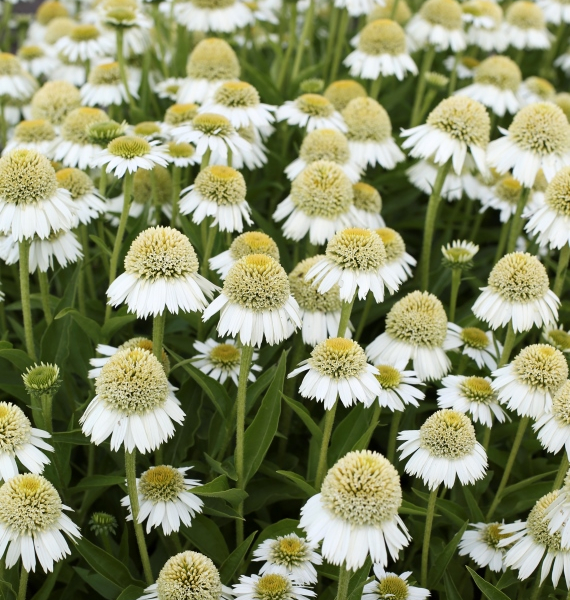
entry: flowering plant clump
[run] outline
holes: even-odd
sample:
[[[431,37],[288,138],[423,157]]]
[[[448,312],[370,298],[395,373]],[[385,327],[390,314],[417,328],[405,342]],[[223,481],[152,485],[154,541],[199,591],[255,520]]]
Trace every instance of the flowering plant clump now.
[[[0,600],[523,600],[570,599],[570,150],[570,0],[12,0],[0,0]]]

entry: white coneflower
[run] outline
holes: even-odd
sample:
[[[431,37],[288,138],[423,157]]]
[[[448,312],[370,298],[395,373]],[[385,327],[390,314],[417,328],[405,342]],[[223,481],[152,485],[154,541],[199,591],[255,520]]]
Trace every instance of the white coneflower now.
[[[107,56],[112,55],[115,51],[114,37],[102,31],[95,25],[87,23],[75,25],[68,34],[59,39],[55,44],[55,50],[60,53],[68,60],[73,62],[82,61],[80,62],[92,61]]]
[[[559,350],[565,353],[570,353],[570,332],[565,331],[564,326],[560,325],[557,327],[545,327],[542,334],[545,341]]]
[[[501,223],[505,223],[511,219],[516,212],[523,190],[522,184],[510,174],[508,173],[498,177],[493,185],[489,187],[487,193],[482,195],[480,212],[483,212],[489,208],[499,211],[499,219]],[[525,210],[527,211],[534,207],[533,196],[532,192]]]
[[[237,134],[250,145],[248,152],[237,154],[233,163],[237,169],[242,169],[244,166],[251,170],[262,168],[268,161],[267,156],[268,150],[263,141],[262,135],[260,131],[251,125],[237,130]],[[271,135],[272,127],[271,131],[267,130],[267,135]]]
[[[194,488],[200,485],[200,481],[186,478],[186,473],[191,467],[176,468],[165,465],[152,467],[143,473],[141,477],[136,479],[136,483],[139,505],[138,522],[142,524],[147,519],[146,533],[150,533],[153,528],[161,528],[163,533],[167,535],[179,531],[181,523],[190,528],[193,517],[202,512],[203,502],[200,498],[190,492]],[[133,520],[129,495],[120,500],[122,506],[128,507],[129,513],[127,520]]]
[[[392,294],[397,291],[401,283],[392,270],[386,268],[387,256],[382,239],[375,231],[367,229],[350,228],[338,232],[327,244],[325,256],[310,269],[306,276],[307,280],[312,279],[312,283],[320,293],[325,293],[336,284],[340,289],[340,298],[345,302],[352,302],[357,294],[359,299],[365,299],[370,291],[378,304],[384,300],[384,287]]]
[[[389,556],[396,561],[399,551],[408,545],[410,538],[398,511],[403,500],[399,474],[389,461],[380,454],[369,450],[349,452],[328,471],[323,482],[320,493],[311,497],[301,510],[300,526],[306,531],[308,540],[317,543],[322,540],[322,555],[332,565],[345,565],[347,569],[355,571],[363,565],[369,555],[373,563],[386,567]]]
[[[240,67],[238,59],[234,51],[226,41],[218,38],[208,38],[199,42],[188,57],[186,72],[187,76],[178,91],[177,103],[191,103],[195,102],[202,103],[211,96],[216,89],[224,82],[238,79],[240,75]]]
[[[558,171],[546,188],[543,199],[537,206],[533,206],[533,210],[526,213],[528,220],[525,229],[530,235],[537,235],[538,242],[543,246],[547,245],[551,248],[561,249],[570,242],[570,167],[565,167]]]
[[[98,123],[103,123],[109,120],[107,113],[100,109],[87,107],[80,107],[70,112],[65,118],[60,129],[60,137],[53,150],[53,158],[68,167],[77,167],[84,170],[90,167],[93,159],[101,150],[98,145],[91,143],[87,131],[88,126]]]
[[[418,13],[413,16],[406,26],[406,31],[412,41],[415,48],[424,48],[428,45],[432,45],[440,52],[450,49],[455,53],[463,51],[466,47],[466,40],[462,20],[462,12],[460,4],[454,0],[427,0],[421,7]]]
[[[48,49],[39,44],[26,44],[19,47],[17,55],[23,68],[36,78],[44,77],[49,79],[52,73],[59,63],[57,57],[51,55]]]
[[[479,250],[479,246],[467,240],[454,240],[453,242],[449,243],[445,246],[442,246],[441,250],[445,263],[451,266],[451,268],[460,268],[464,269],[469,268],[472,264],[472,260]]]
[[[568,364],[563,353],[548,344],[533,344],[523,349],[511,363],[493,372],[494,379],[493,387],[498,393],[499,401],[521,416],[529,416],[538,420],[543,414],[551,412],[553,397],[568,377]]]
[[[105,211],[106,207],[104,200],[95,187],[92,179],[84,172],[75,168],[65,168],[56,172],[56,177],[59,187],[68,190],[74,205],[77,219],[81,223],[87,225]]]
[[[399,449],[401,453],[400,460],[410,457],[405,467],[405,473],[422,478],[428,489],[433,490],[443,483],[447,488],[452,488],[457,478],[464,485],[469,485],[484,477],[487,469],[487,458],[484,448],[476,439],[475,430],[471,421],[465,414],[454,410],[440,410],[430,416],[418,430],[402,431],[397,438],[403,442]]]
[[[184,79],[180,77],[169,77],[162,81],[160,81],[154,85],[153,91],[156,93],[159,98],[163,99],[167,99],[172,101],[176,101],[180,87],[184,83]]]
[[[48,157],[51,155],[57,136],[55,129],[51,123],[45,119],[23,120],[15,126],[11,136],[2,152],[2,156],[15,149],[27,149],[34,150]]]
[[[475,167],[473,159],[467,154],[466,159],[460,174],[458,175],[452,170],[447,173],[441,192],[441,196],[450,202],[461,199],[464,194],[471,199],[478,196],[479,186],[476,179],[471,172]],[[411,184],[429,196],[432,191],[436,181],[439,170],[439,167],[430,160],[419,160],[405,171]]]
[[[500,547],[499,543],[510,537],[510,534],[502,532],[502,527],[504,523],[495,522],[493,523],[477,523],[471,524],[472,529],[468,529],[463,535],[459,544],[459,556],[468,556],[481,568],[487,567],[494,572],[506,571],[506,567],[504,563],[505,551],[504,547]]]
[[[538,500],[530,512],[526,522],[518,521],[512,524],[502,525],[500,529],[501,533],[510,535],[499,542],[500,547],[513,544],[506,552],[504,562],[505,566],[518,570],[518,578],[522,580],[526,579],[532,575],[542,560],[542,566],[540,574],[540,583],[544,582],[552,569],[551,579],[556,588],[563,572],[566,584],[570,588],[570,551],[561,547],[561,533],[549,533],[549,521],[545,518],[551,505],[555,502],[560,492],[556,490],[545,495]]]
[[[213,295],[218,288],[198,273],[199,263],[195,252],[187,237],[175,229],[168,227],[152,227],[141,232],[133,242],[125,258],[125,272],[114,280],[107,291],[110,305],[115,306],[126,303],[130,312],[136,313],[139,318],[146,318],[150,315],[155,316],[163,314],[165,310],[175,314],[181,310],[185,312],[202,312]]]
[[[314,348],[309,359],[300,363],[300,366],[289,374],[290,378],[307,371],[299,388],[299,392],[303,397],[313,399],[323,403],[326,410],[332,409],[338,399],[347,407],[360,401],[366,406],[370,406],[381,391],[380,384],[375,376],[378,372],[376,368],[367,363],[365,352],[357,342],[343,338],[329,338]]]
[[[556,295],[549,289],[549,279],[545,268],[536,257],[527,253],[515,252],[506,255],[495,264],[488,278],[488,286],[481,288],[482,292],[473,306],[473,313],[481,320],[488,323],[493,331],[511,322],[514,332],[530,330],[534,326],[541,327],[545,325],[556,323],[560,301]]]
[[[349,147],[353,160],[364,169],[368,166],[373,167],[378,164],[385,169],[391,170],[400,162],[404,160],[405,156],[392,137],[392,125],[388,113],[375,99],[363,97],[357,97],[349,102],[342,112],[343,117],[348,128],[346,135],[349,141]]]
[[[140,4],[132,0],[105,0],[99,3],[97,7],[100,15],[99,19],[108,27],[114,30],[122,29],[123,54],[127,58],[140,57],[151,44],[151,40],[150,31],[154,22],[142,10]]]
[[[491,0],[469,0],[462,4],[463,20],[467,27],[467,42],[478,47],[487,52],[502,52],[506,49],[508,42],[502,34],[503,12],[500,6]]]
[[[156,582],[145,589],[144,594],[137,600],[187,600],[196,598],[202,600],[231,600],[232,596],[230,589],[222,585],[219,573],[211,559],[197,552],[186,551],[175,555],[169,559],[161,570]]]
[[[228,339],[223,342],[217,342],[212,339],[207,339],[206,342],[195,341],[193,348],[199,353],[192,360],[192,364],[201,371],[221,383],[224,384],[229,377],[237,387],[239,375],[241,358],[241,348],[237,346],[234,340]],[[253,363],[259,358],[259,354],[255,352],[252,355],[252,363],[248,377],[248,381],[253,382],[257,379],[252,371],[261,371],[262,367]]]
[[[62,511],[72,509],[62,504],[60,496],[54,486],[46,478],[36,474],[20,474],[5,482],[0,489],[0,557],[7,550],[5,558],[6,567],[11,568],[21,557],[23,568],[27,571],[35,571],[36,559],[46,573],[53,571],[54,562],[58,562],[72,553],[63,534],[75,541],[81,537],[78,527]]]
[[[29,265],[29,273],[33,273],[38,269],[43,273],[54,269],[54,258],[63,269],[69,264],[75,263],[83,257],[82,247],[74,232],[62,229],[52,233],[46,238],[35,237],[30,240],[28,261]],[[0,257],[8,264],[13,264],[19,261],[20,256],[18,240],[11,234],[0,241]]]
[[[502,35],[504,35],[510,45],[518,49],[546,49],[550,47],[551,43],[550,39],[551,35],[548,30],[543,13],[539,5],[527,0],[517,0],[507,7],[505,15],[505,21]]]
[[[470,56],[463,56],[458,60],[456,55],[450,55],[443,62],[443,64],[449,73],[452,73],[454,69],[459,80],[469,80],[473,78],[475,69],[480,63],[480,61]],[[431,72],[426,73],[426,81],[437,89],[445,89],[449,82],[449,78],[442,74],[431,71]]]
[[[537,436],[543,447],[550,452],[557,453],[564,447],[566,452],[570,457],[570,381],[566,380],[553,395],[551,408],[542,415],[532,427],[537,432]]]
[[[229,249],[210,259],[209,262],[211,269],[217,272],[222,280],[226,278],[230,269],[237,261],[245,256],[252,254],[265,254],[278,261],[280,257],[278,248],[274,240],[269,236],[262,232],[247,232],[236,237],[232,242]]]
[[[333,105],[337,111],[342,112],[351,100],[358,97],[366,97],[367,93],[364,87],[356,81],[350,80],[338,80],[331,83],[324,91],[324,95]]]
[[[51,81],[45,83],[34,95],[31,102],[31,113],[33,119],[44,119],[50,122],[55,126],[61,125],[69,113],[81,106],[81,99],[79,90],[73,85],[65,81]]]
[[[196,177],[193,184],[182,191],[182,195],[179,202],[181,215],[192,214],[193,223],[201,223],[206,217],[213,217],[212,227],[218,224],[220,231],[243,232],[243,220],[249,225],[253,223],[250,217],[251,209],[246,199],[246,185],[243,175],[238,171],[230,167],[215,165],[202,169]]]
[[[168,162],[176,167],[184,168],[198,163],[199,159],[196,155],[195,147],[190,144],[184,143],[168,142],[165,147],[165,156]]]
[[[106,62],[92,68],[87,81],[81,88],[80,93],[83,104],[92,107],[99,106],[106,107],[114,105],[121,105],[129,101],[129,94],[121,78],[119,66],[118,62]],[[127,83],[131,97],[137,99],[138,95],[137,91],[138,83],[133,77],[127,74]]]
[[[226,117],[235,129],[251,126],[262,131],[271,132],[275,107],[267,104],[261,103],[259,93],[253,85],[242,81],[229,81],[221,84],[213,94],[210,99],[206,100],[200,111],[218,114]]]
[[[525,79],[520,85],[517,96],[521,106],[526,106],[538,102],[554,102],[556,94],[556,88],[547,80],[543,78],[535,76],[532,76]]]
[[[50,434],[43,430],[32,427],[30,421],[21,409],[12,403],[0,402],[0,479],[6,481],[18,475],[19,470],[16,458],[27,469],[33,473],[39,474],[43,472],[45,465],[49,464],[50,460],[42,451],[53,451],[53,447],[44,441],[44,438],[51,438]]]
[[[174,4],[173,11],[174,17],[178,23],[190,31],[231,33],[238,29],[251,25],[254,21],[254,15],[248,4],[240,0],[186,0]]]
[[[490,108],[492,112],[501,117],[507,112],[513,114],[517,112],[520,106],[517,95],[522,79],[522,75],[519,67],[514,61],[505,56],[491,56],[483,61],[476,67],[474,75],[474,83],[457,91],[456,94],[468,96]]]
[[[449,323],[448,326],[450,337],[455,337],[457,344],[457,349],[470,358],[474,360],[480,370],[485,367],[492,371],[497,368],[497,362],[502,351],[502,346],[494,337],[491,331],[485,331],[476,327],[467,327],[463,328],[453,323]]]
[[[483,173],[487,172],[486,161],[486,150],[490,136],[490,118],[484,106],[475,100],[464,96],[453,96],[442,101],[429,114],[425,124],[401,132],[406,139],[403,144],[403,148],[410,149],[410,156],[418,158],[431,159],[438,165],[445,165],[450,159],[456,175],[461,173],[468,150],[472,156],[479,171]]]
[[[325,258],[321,255],[316,255],[300,262],[289,275],[289,280],[292,294],[299,305],[302,324],[302,334],[303,342],[312,346],[324,341],[329,337],[333,337],[337,335],[341,314],[340,288],[336,284],[324,294],[320,293],[306,278],[307,273],[320,259]]]
[[[548,23],[552,23],[558,25],[562,23],[570,23],[570,6],[563,0],[537,0],[537,4],[541,9],[543,13],[545,21]]]
[[[168,162],[163,148],[158,140],[149,141],[137,136],[120,136],[111,141],[105,150],[99,151],[92,159],[92,166],[104,167],[107,173],[114,173],[116,177],[121,178],[128,172],[132,173],[140,169],[151,170],[157,165],[166,167]]]
[[[260,576],[268,573],[289,576],[301,585],[316,584],[318,579],[314,565],[322,565],[322,559],[316,550],[318,545],[309,541],[293,533],[288,535],[278,537],[274,539],[268,539],[261,543],[253,553],[253,561],[265,561],[260,570]]]
[[[360,226],[372,229],[384,227],[385,223],[381,215],[382,205],[382,198],[376,188],[363,182],[359,182],[353,185],[354,204],[353,211],[356,216],[355,226]]]
[[[285,173],[290,180],[294,179],[310,164],[319,160],[324,160],[336,163],[341,167],[351,182],[356,183],[360,178],[362,168],[356,164],[351,156],[348,141],[345,135],[338,131],[333,129],[317,129],[307,134],[302,143],[299,152],[299,157],[291,163],[285,168]]]
[[[487,157],[489,164],[502,174],[512,169],[513,176],[527,188],[531,188],[540,169],[549,182],[557,171],[570,164],[570,124],[561,108],[552,103],[540,102],[522,108],[515,116],[507,132],[502,129],[503,137],[489,143]]]
[[[173,129],[178,126],[191,124],[193,119],[198,113],[199,105],[194,103],[186,103],[182,104],[173,104],[166,110],[163,119],[162,127],[166,135],[170,137]]]
[[[544,518],[548,524],[548,530],[551,535],[559,535],[561,547],[567,549],[570,547],[570,478],[569,471],[567,471],[561,489],[559,489],[556,497],[545,510]]]
[[[334,129],[344,132],[348,129],[341,115],[327,98],[321,95],[309,93],[301,95],[295,101],[287,101],[277,109],[276,114],[277,121],[285,121],[290,125],[306,128],[308,132],[318,129]]]
[[[34,78],[29,76],[22,66],[19,60],[15,55],[5,52],[0,52],[0,96],[4,98],[9,98],[15,100],[26,100],[31,97],[38,86]]]
[[[21,150],[17,149],[0,158],[0,232],[10,234],[18,241],[36,236],[43,239],[48,237],[52,232],[64,229],[68,230],[74,225],[75,209],[68,191],[58,187],[56,174],[48,159],[34,150]]]
[[[408,363],[413,360],[413,369],[421,380],[439,380],[450,370],[451,363],[445,351],[458,347],[461,343],[448,333],[447,317],[443,306],[437,297],[426,292],[414,291],[398,301],[389,312],[386,319],[386,331],[374,340],[365,350],[373,365],[384,361]]]
[[[353,208],[353,189],[350,180],[339,165],[331,161],[317,160],[306,167],[292,182],[290,195],[278,205],[273,215],[274,220],[279,221],[286,219],[282,226],[285,237],[300,242],[308,233],[311,244],[322,245],[332,238],[336,232],[350,226],[356,217]]]
[[[448,408],[469,415],[474,422],[478,422],[488,427],[493,427],[493,416],[501,423],[505,421],[506,417],[505,413],[499,404],[496,391],[492,387],[490,377],[448,375],[441,380],[443,387],[437,390],[438,400],[438,407],[444,409]]]
[[[417,67],[407,50],[405,33],[397,22],[386,19],[379,19],[366,25],[353,42],[357,49],[347,56],[344,63],[349,69],[352,76],[375,80],[380,76],[388,76],[395,75],[398,80],[403,80],[408,73],[417,74]]]
[[[303,586],[287,574],[268,573],[264,575],[241,576],[238,583],[233,586],[232,593],[234,597],[243,600],[304,600],[316,596],[315,592]]]
[[[260,346],[264,339],[271,345],[276,344],[286,338],[297,328],[301,327],[298,303],[291,295],[288,277],[284,270],[275,259],[263,254],[251,254],[243,257],[232,266],[225,280],[222,292],[204,311],[203,322],[220,312],[220,318],[217,329],[221,336],[229,334],[233,337],[239,337],[243,345]]]
[[[376,377],[381,387],[381,391],[378,397],[378,402],[380,406],[385,407],[392,411],[404,411],[407,405],[419,406],[419,402],[425,398],[425,394],[415,386],[425,385],[417,377],[414,371],[410,370],[405,370],[406,365],[403,362],[398,364],[379,364],[375,366],[378,371]]]
[[[410,585],[408,580],[412,574],[411,570],[398,575],[394,573],[386,572],[380,565],[374,565],[374,569],[375,580],[365,585],[363,589],[361,600],[427,600],[431,594],[428,589]]]
[[[175,141],[189,143],[195,146],[197,158],[202,159],[206,153],[210,156],[209,160],[210,164],[220,164],[225,165],[229,163],[229,156],[243,159],[252,148],[251,144],[237,133],[227,118],[221,115],[213,113],[202,113],[195,116],[191,123],[181,125],[173,129],[171,133]]]
[[[153,451],[174,434],[174,422],[181,424],[185,416],[168,382],[163,366],[153,354],[145,349],[135,347],[117,352],[105,364],[95,382],[96,395],[90,403],[80,420],[84,434],[90,438],[92,443],[99,445],[111,435],[111,449],[116,452],[123,444],[126,451],[131,452],[136,448],[142,453]]]

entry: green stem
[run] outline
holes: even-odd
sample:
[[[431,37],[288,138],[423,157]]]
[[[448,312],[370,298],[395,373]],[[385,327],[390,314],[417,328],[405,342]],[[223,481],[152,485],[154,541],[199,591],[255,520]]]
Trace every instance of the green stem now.
[[[179,209],[179,205],[181,185],[181,168],[173,165],[172,178],[173,183],[172,206],[171,227],[176,227],[176,222],[178,217]]]
[[[457,52],[454,58],[455,58],[452,71],[451,71],[449,83],[448,94],[450,97],[454,92],[457,85],[457,76],[458,66],[463,54],[462,52]]]
[[[348,596],[349,585],[351,577],[350,571],[346,568],[345,563],[339,567],[339,571],[338,588],[337,593],[336,600],[347,600]]]
[[[430,492],[425,523],[421,563],[421,583],[422,587],[427,587],[430,541],[437,497],[438,487],[437,487]]]
[[[556,31],[555,38],[552,43],[549,49],[545,52],[545,56],[542,62],[543,67],[542,70],[542,74],[545,76],[550,75],[549,70],[552,70],[552,65],[561,41],[564,35],[565,30],[566,26],[564,19],[561,19]]]
[[[537,573],[535,580],[532,587],[530,591],[529,600],[538,600],[540,597],[540,593],[542,585],[541,586],[540,578],[540,574]]]
[[[24,567],[22,563],[21,568],[20,579],[19,584],[17,600],[26,600],[27,590],[27,586],[29,573]]]
[[[379,74],[377,78],[373,80],[370,86],[369,96],[373,99],[377,100],[379,95],[382,84],[382,79],[383,79],[381,74]]]
[[[495,255],[494,262],[495,264],[504,254],[507,241],[508,234],[510,227],[509,221],[507,220],[502,224],[499,238]],[[472,237],[471,239],[476,239]]]
[[[568,455],[566,450],[564,449],[563,455],[561,461],[553,486],[553,491],[559,489],[562,485],[564,481],[566,475],[568,471],[569,463]]]
[[[125,449],[125,465],[126,477],[134,528],[146,583],[150,585],[154,582],[149,557],[142,526],[138,521],[139,509],[138,493],[136,483],[136,449],[131,452]]]
[[[42,306],[47,325],[49,326],[53,320],[53,316],[50,304],[49,283],[47,272],[42,271],[38,269],[38,279],[39,283]]]
[[[338,401],[337,400],[331,409],[326,411],[320,450],[317,469],[315,481],[315,488],[319,491],[327,470],[327,457],[329,444],[332,433]]]
[[[432,245],[434,232],[438,209],[441,199],[441,191],[448,173],[451,167],[451,161],[449,161],[439,167],[436,178],[428,203],[425,220],[423,244],[419,271],[421,275],[421,289],[427,291],[429,286],[429,281]]]
[[[101,536],[101,540],[104,548],[111,556],[113,555],[113,551],[108,534],[102,534]]]
[[[2,47],[5,52],[10,52],[11,44],[11,39],[10,20],[12,13],[12,2],[4,2],[4,11],[1,25],[0,26],[0,40],[2,40]]]
[[[394,20],[397,10],[399,2],[399,0],[393,0],[393,3],[392,8],[390,14],[390,19],[393,20]]]
[[[87,226],[84,224],[79,225],[79,233],[83,254],[83,262],[82,269],[86,277],[87,285],[89,290],[89,294],[92,299],[96,299],[96,289],[90,262],[90,254],[88,232]]]
[[[410,127],[416,127],[420,122],[420,112],[426,87],[426,82],[425,75],[431,68],[435,55],[435,47],[431,44],[425,51],[423,57],[418,78],[418,82],[411,116]]]
[[[153,318],[153,354],[162,365],[163,342],[165,326],[166,316],[166,310],[162,313],[157,315]]]
[[[210,159],[211,155],[211,150],[212,149],[208,148],[202,157],[201,161],[200,170],[202,170],[206,168],[209,164]]]
[[[455,317],[456,309],[458,293],[461,281],[462,270],[459,268],[452,268],[451,287],[450,298],[449,321],[454,323]]]
[[[203,277],[208,278],[209,274],[209,260],[211,256],[215,241],[218,229],[217,225],[213,225],[208,228],[207,239],[206,245],[204,250],[204,254],[200,271]]]
[[[373,436],[379,421],[381,415],[382,409],[381,405],[377,402],[375,402],[371,417],[369,423],[368,431],[366,437],[362,441],[358,448],[353,447],[353,450],[366,450],[368,447]]]
[[[45,394],[41,396],[41,402],[43,421],[43,425],[44,429],[50,433],[54,432],[53,431],[52,418],[52,414],[53,394]]]
[[[358,326],[354,338],[357,342],[360,338],[366,325],[367,320],[373,303],[373,294],[368,293],[362,314],[360,317]]]
[[[563,290],[569,262],[570,258],[570,246],[567,242],[562,248],[559,256],[555,280],[553,287],[553,292],[560,298],[562,294]]]
[[[23,317],[25,337],[26,349],[29,356],[33,361],[37,361],[34,343],[31,308],[29,281],[29,257],[30,239],[23,239],[19,244],[19,263],[20,285],[21,300]]]
[[[296,2],[289,4],[290,8],[289,30],[287,43],[287,47],[283,61],[281,64],[276,84],[278,89],[282,92],[285,84],[288,66],[289,66],[294,46],[293,42],[295,38],[297,15],[297,7]]]
[[[492,429],[491,427],[485,427],[482,443],[483,448],[487,451],[490,441]]]
[[[355,300],[356,295],[350,302],[341,301],[341,314],[339,322],[337,337],[344,337],[348,326],[353,305]]]
[[[509,322],[504,343],[503,348],[499,362],[497,367],[501,367],[507,364],[509,360],[512,351],[516,340],[516,335],[513,327],[512,322]]]
[[[130,107],[134,110],[135,106],[131,93],[126,72],[125,61],[124,57],[123,46],[124,31],[121,27],[117,27],[116,34],[117,41],[116,45],[117,59],[119,66],[120,77],[125,89]]]
[[[322,71],[325,78],[330,68],[330,62],[333,56],[333,48],[337,39],[337,33],[339,22],[339,18],[342,10],[333,4],[329,21],[327,42],[325,54],[325,63]]]
[[[336,80],[337,75],[344,47],[344,42],[346,38],[346,33],[349,21],[349,15],[346,9],[341,9],[340,21],[338,30],[338,34],[335,41],[335,50],[329,78],[329,81],[332,82]]]
[[[392,416],[390,427],[388,440],[387,455],[387,459],[392,463],[394,463],[396,450],[397,438],[400,423],[403,415],[403,411],[395,411]]]
[[[253,347],[249,345],[244,345],[241,349],[240,369],[239,374],[236,402],[236,436],[235,465],[237,476],[237,488],[244,491],[246,485],[244,471],[244,447],[245,425],[246,399],[247,385],[253,353]],[[236,519],[237,541],[237,545],[242,544],[244,537],[244,525],[242,519]],[[243,518],[243,500],[238,504],[238,514]]]
[[[126,172],[124,176],[123,188],[124,200],[120,220],[116,235],[113,251],[110,262],[109,273],[109,287],[116,277],[118,267],[118,263],[129,214],[133,184],[133,177],[132,173]],[[111,306],[107,304],[105,316],[105,321],[109,320],[111,313]]]
[[[531,189],[523,186],[517,205],[515,214],[513,215],[511,225],[507,247],[507,253],[510,253],[514,251],[516,246],[516,242],[519,236],[523,226],[522,213],[527,202]]]
[[[309,38],[313,23],[315,11],[315,0],[311,0],[306,14],[303,27],[300,38],[297,43],[297,50],[292,70],[291,81],[295,82],[298,77],[306,43]]]
[[[518,452],[524,436],[524,434],[529,422],[529,417],[522,417],[517,430],[505,468],[503,475],[493,501],[486,517],[486,521],[489,522],[502,498],[502,495],[506,486]]]

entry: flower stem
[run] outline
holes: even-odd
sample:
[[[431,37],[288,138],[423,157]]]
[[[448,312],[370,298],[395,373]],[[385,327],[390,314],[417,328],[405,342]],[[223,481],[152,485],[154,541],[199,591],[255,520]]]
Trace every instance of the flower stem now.
[[[503,475],[491,506],[486,517],[486,521],[489,522],[501,500],[504,490],[506,486],[519,449],[526,429],[530,420],[529,417],[522,417],[517,430],[505,468]]]
[[[373,303],[373,294],[368,294],[366,299],[364,308],[359,320],[359,323],[354,338],[357,342],[360,338],[366,325],[367,320]]]
[[[176,222],[178,217],[179,209],[179,205],[181,185],[181,168],[173,165],[172,177],[173,185],[172,204],[171,227],[176,227]]]
[[[564,285],[570,258],[570,246],[567,242],[562,248],[559,256],[555,280],[553,287],[553,292],[560,298],[564,288]]]
[[[120,77],[123,84],[124,85],[128,100],[131,109],[135,108],[135,106],[130,90],[126,73],[124,53],[123,50],[123,44],[124,32],[122,27],[118,27],[116,31],[116,36],[117,40],[116,44],[117,48],[117,61],[119,65]]]
[[[128,491],[130,502],[134,528],[146,583],[150,585],[154,582],[143,530],[141,523],[138,522],[139,508],[138,494],[136,482],[136,449],[131,452],[125,449],[125,467]]]
[[[512,323],[513,322],[509,322],[507,329],[505,340],[502,353],[497,367],[501,367],[507,364],[509,360],[512,351],[516,340],[516,337]]]
[[[82,271],[84,272],[86,279],[90,297],[95,300],[96,296],[96,289],[90,262],[90,255],[88,231],[87,227],[84,223],[79,226],[79,235],[83,253],[83,258]]]
[[[215,241],[218,229],[217,225],[211,225],[208,229],[205,248],[200,271],[203,277],[208,278],[209,274],[209,260],[211,256]]]
[[[427,587],[428,571],[428,565],[430,542],[432,528],[438,491],[438,487],[437,487],[431,491],[429,497],[424,532],[423,544],[421,562],[421,583],[422,587]]]
[[[315,0],[311,0],[306,14],[303,27],[300,38],[297,43],[297,50],[291,76],[291,82],[295,82],[298,77],[303,56],[307,40],[309,39],[312,29],[315,11]]]
[[[441,199],[441,192],[446,178],[451,166],[451,162],[449,161],[439,167],[432,191],[429,200],[425,219],[424,234],[419,272],[421,275],[421,289],[427,291],[429,286],[429,281],[432,245],[436,219],[439,206]]]
[[[380,73],[377,78],[371,83],[369,95],[372,99],[377,100],[379,95],[382,83],[382,76]]]
[[[355,300],[355,296],[350,302],[341,301],[341,314],[339,322],[337,337],[345,337],[346,330],[347,330],[353,305]]]
[[[517,204],[516,211],[512,218],[507,247],[507,253],[510,253],[514,251],[516,247],[516,243],[522,229],[523,224],[522,213],[527,202],[531,189],[526,187],[523,187]]]
[[[564,449],[563,455],[561,461],[553,486],[553,491],[558,489],[561,487],[567,473],[568,472],[569,462],[567,451]]]
[[[38,278],[40,289],[41,298],[42,306],[47,325],[49,326],[53,320],[53,315],[51,310],[49,292],[49,282],[47,272],[42,271],[38,269]]]
[[[132,173],[126,172],[124,177],[123,194],[124,195],[123,204],[120,220],[116,235],[113,251],[111,258],[109,270],[109,287],[116,278],[118,263],[129,214],[133,184],[133,177]],[[111,306],[107,304],[105,316],[105,323],[111,315]]]
[[[337,39],[337,34],[341,9],[335,5],[332,5],[328,28],[328,33],[326,49],[324,56],[325,56],[325,62],[323,72],[325,79],[330,67],[330,61],[333,56],[333,48]]]
[[[165,326],[166,316],[166,310],[160,314],[157,314],[153,319],[153,354],[162,365],[162,361],[163,343]]]
[[[241,349],[240,367],[236,403],[236,436],[235,465],[237,476],[237,488],[244,491],[246,485],[244,471],[244,446],[245,424],[246,400],[247,385],[253,353],[253,347],[249,345],[243,345]],[[237,546],[243,542],[244,536],[243,520],[239,519],[236,522]],[[241,517],[243,516],[243,500],[238,504],[238,512]]]
[[[346,38],[346,33],[349,21],[349,15],[346,9],[341,9],[340,21],[337,36],[335,42],[335,50],[331,70],[329,77],[329,81],[332,82],[336,80],[339,67],[344,46],[344,41]]]
[[[281,64],[276,84],[277,87],[282,93],[286,79],[287,69],[290,63],[291,56],[294,48],[294,43],[297,18],[297,7],[296,3],[290,3],[289,34],[288,32],[287,48]]]
[[[328,448],[332,433],[338,401],[337,400],[331,409],[326,411],[323,429],[323,433],[322,437],[318,463],[315,481],[315,488],[319,491],[327,470],[327,460]]]
[[[52,414],[53,394],[43,394],[41,397],[41,403],[43,422],[43,427],[47,432],[52,433],[53,431],[52,418]]]
[[[495,263],[504,255],[505,247],[506,246],[509,229],[509,221],[507,221],[502,224],[499,238],[495,255],[494,262]],[[470,239],[475,239],[474,237]]]
[[[29,574],[27,570],[25,569],[22,563],[21,568],[19,586],[17,600],[26,600],[28,578]]]
[[[392,20],[394,20],[397,10],[399,2],[399,0],[393,0],[393,3],[389,18]]]
[[[448,95],[451,96],[454,92],[456,88],[457,84],[458,68],[460,62],[463,54],[463,52],[457,52],[454,58],[453,68],[451,72],[449,82]]]
[[[410,124],[410,127],[414,127],[418,125],[420,121],[420,110],[422,107],[426,86],[426,82],[425,75],[430,71],[435,55],[435,48],[433,45],[429,45],[425,51],[423,57],[418,78],[418,82],[415,95]]]
[[[336,600],[347,600],[348,596],[349,585],[351,577],[350,571],[346,568],[345,563],[339,567],[338,589],[337,593]]]
[[[538,600],[540,596],[540,591],[542,586],[541,583],[540,578],[541,580],[540,574],[536,574],[535,580],[531,589],[530,590],[529,600]]]
[[[450,322],[454,322],[456,310],[457,300],[458,293],[461,281],[462,270],[459,268],[453,268],[452,270],[450,298],[449,319]]]
[[[363,439],[361,444],[357,447],[353,447],[353,450],[367,450],[376,428],[379,422],[382,410],[381,405],[377,402],[375,402],[371,417],[368,423],[368,432],[365,439]]]
[[[398,431],[401,420],[403,415],[403,411],[395,411],[392,416],[388,440],[387,455],[387,459],[392,463],[394,463],[395,457],[397,438]]]
[[[482,445],[485,450],[486,451],[487,451],[490,441],[490,440],[492,429],[491,427],[485,427],[483,435]]]
[[[20,288],[24,327],[26,348],[28,354],[33,361],[37,361],[34,343],[30,298],[29,277],[29,257],[30,239],[25,239],[19,242],[19,254]]]

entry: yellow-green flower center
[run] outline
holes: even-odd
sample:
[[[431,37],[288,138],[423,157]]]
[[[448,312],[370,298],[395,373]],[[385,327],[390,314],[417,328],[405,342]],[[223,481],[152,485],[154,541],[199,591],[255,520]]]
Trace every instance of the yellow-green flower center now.
[[[176,469],[170,466],[162,465],[160,466],[152,467],[141,475],[139,483],[138,489],[144,500],[149,500],[154,504],[161,502],[171,502],[177,499],[179,495],[184,489],[184,479],[182,474]]]
[[[420,429],[420,445],[434,456],[450,460],[462,458],[468,455],[474,450],[476,443],[475,430],[468,416],[453,410],[440,410],[427,419]]]

